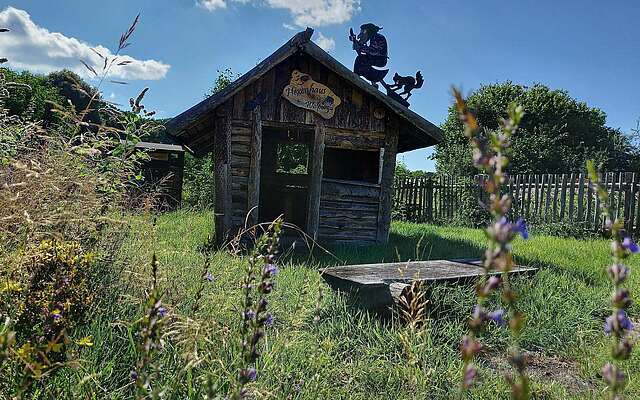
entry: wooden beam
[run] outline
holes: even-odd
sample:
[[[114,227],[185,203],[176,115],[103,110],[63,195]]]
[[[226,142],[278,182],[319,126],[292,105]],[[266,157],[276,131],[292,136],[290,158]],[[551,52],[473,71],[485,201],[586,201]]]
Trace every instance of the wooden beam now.
[[[231,217],[230,190],[231,185],[229,180],[230,174],[230,127],[229,120],[224,114],[215,117],[213,137],[214,159],[215,166],[214,177],[214,217],[216,246],[222,246],[229,238],[229,234]]]
[[[312,157],[312,165],[308,196],[307,229],[307,234],[315,240],[318,240],[318,232],[320,208],[320,201],[323,170],[323,163],[325,144],[325,131],[324,122],[321,117],[315,116],[315,128],[314,143]]]
[[[250,151],[250,161],[249,170],[247,211],[250,212],[249,221],[252,225],[259,222],[259,209],[260,187],[260,174],[261,158],[262,136],[261,108],[259,104],[252,112],[252,117]]]
[[[223,133],[225,140],[225,162],[226,164],[224,185],[221,189],[224,197],[224,230],[223,232],[225,241],[228,240],[232,229],[232,196],[231,191],[232,187],[231,176],[231,159],[232,119],[232,102],[227,102],[224,106],[223,129]]]
[[[396,155],[399,136],[399,126],[398,121],[394,118],[390,118],[386,125],[385,144],[383,158],[383,165],[380,183],[381,187],[378,220],[377,243],[386,243],[388,240],[390,226],[392,202],[392,187],[396,161]]]

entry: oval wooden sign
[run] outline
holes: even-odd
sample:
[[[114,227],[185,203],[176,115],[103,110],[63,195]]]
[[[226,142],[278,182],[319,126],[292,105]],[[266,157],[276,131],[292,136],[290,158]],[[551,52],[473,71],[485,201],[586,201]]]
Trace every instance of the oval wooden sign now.
[[[313,80],[308,74],[303,73],[298,70],[294,70],[289,83],[283,90],[282,96],[296,106],[302,108],[315,112],[325,119],[329,119],[333,117],[335,110],[341,103],[341,99],[336,95],[326,86]]]

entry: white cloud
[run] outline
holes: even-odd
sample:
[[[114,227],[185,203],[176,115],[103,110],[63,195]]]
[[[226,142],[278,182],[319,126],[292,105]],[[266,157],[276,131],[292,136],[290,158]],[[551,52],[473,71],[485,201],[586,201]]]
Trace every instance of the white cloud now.
[[[335,41],[333,38],[324,36],[322,33],[318,33],[318,37],[314,40],[319,47],[328,52],[330,52],[335,49]]]
[[[353,14],[360,10],[360,0],[265,0],[269,7],[288,10],[292,15],[294,24],[300,27],[312,26],[311,27],[335,24],[340,24],[348,21],[352,18]]]
[[[264,5],[271,8],[288,10],[293,18],[293,24],[299,27],[311,26],[312,27],[343,23],[349,21],[355,13],[359,11],[361,0],[252,0],[196,0],[197,5],[211,11],[227,7],[227,3],[231,1],[244,4],[252,2],[255,4]],[[287,28],[292,25],[286,24]]]
[[[222,8],[226,8],[227,7],[226,0],[196,0],[197,5],[206,9],[209,11],[211,11]]]
[[[103,60],[92,49],[106,57],[110,58],[114,56],[109,49],[101,45],[94,46],[75,38],[66,36],[61,33],[53,32],[35,24],[27,12],[11,7],[0,12],[0,28],[10,28],[10,32],[0,33],[0,57],[5,57],[9,59],[8,65],[17,69],[25,69],[35,72],[45,73],[66,68],[84,76],[94,76],[79,61],[83,60],[93,67],[99,74],[103,66]],[[156,80],[164,78],[171,66],[153,59],[147,60],[139,60],[127,55],[120,55],[117,62],[130,61],[128,65],[113,65],[108,76],[115,79],[134,80]]]

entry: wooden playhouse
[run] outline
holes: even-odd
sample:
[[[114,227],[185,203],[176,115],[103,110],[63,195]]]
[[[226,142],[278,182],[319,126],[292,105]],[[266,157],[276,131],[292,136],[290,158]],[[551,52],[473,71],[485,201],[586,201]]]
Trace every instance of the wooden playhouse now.
[[[388,239],[391,214],[392,190],[396,154],[433,145],[441,140],[441,132],[439,128],[380,91],[341,64],[310,40],[313,30],[308,29],[295,36],[254,68],[224,89],[173,118],[168,124],[169,132],[198,156],[213,151],[215,163],[215,208],[217,241],[222,243],[244,226],[247,218],[250,223],[267,222],[283,213],[287,222],[297,225],[310,236],[323,243],[385,243]]]

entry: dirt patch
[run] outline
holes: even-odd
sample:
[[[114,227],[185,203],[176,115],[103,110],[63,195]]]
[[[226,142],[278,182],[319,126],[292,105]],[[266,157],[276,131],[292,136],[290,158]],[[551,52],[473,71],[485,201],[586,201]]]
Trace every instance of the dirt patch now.
[[[563,386],[570,394],[577,394],[587,392],[595,392],[597,386],[580,375],[580,366],[576,361],[563,357],[546,355],[542,353],[534,352],[526,353],[528,361],[528,373],[531,378],[539,383],[554,382]],[[490,368],[494,369],[498,373],[502,375],[511,372],[511,368],[503,354],[491,354],[484,358]]]

